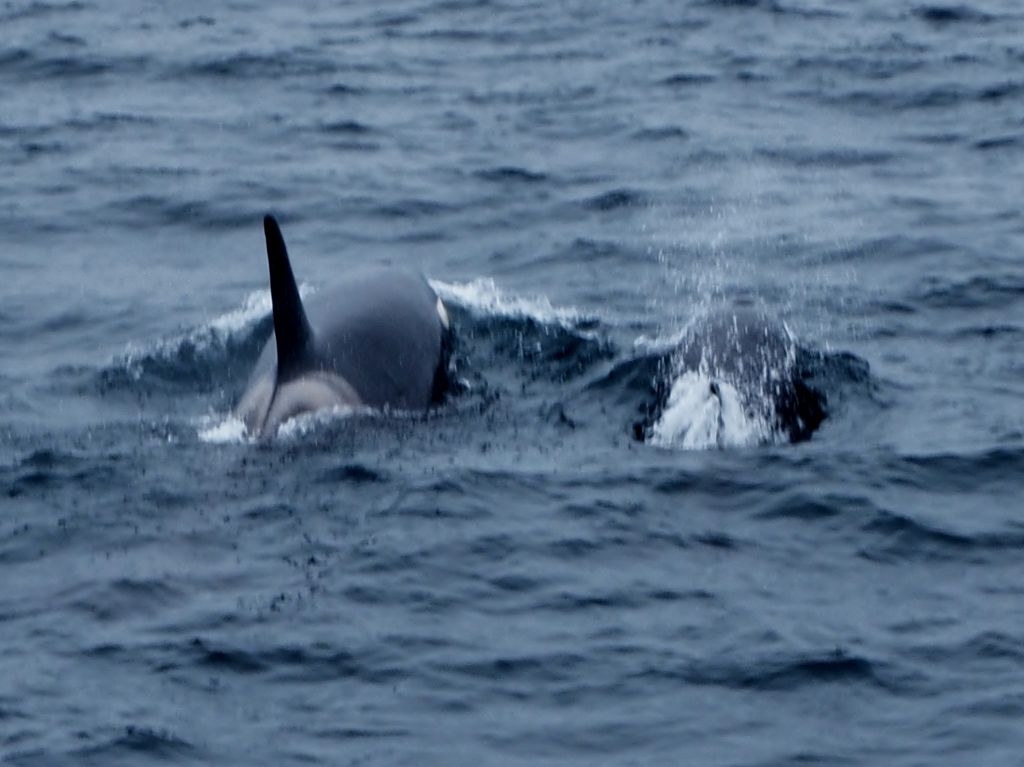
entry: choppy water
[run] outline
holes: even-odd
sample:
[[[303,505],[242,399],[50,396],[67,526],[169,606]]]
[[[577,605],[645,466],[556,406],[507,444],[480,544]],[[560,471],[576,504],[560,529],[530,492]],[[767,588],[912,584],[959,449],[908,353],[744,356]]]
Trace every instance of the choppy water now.
[[[1024,751],[1024,235],[1024,12],[1017,2],[575,2],[210,3],[13,2],[0,4],[0,757],[16,764],[383,764],[1020,765]],[[360,264],[388,261],[423,270],[447,299],[457,328],[462,392],[430,416],[312,417],[268,445],[241,440],[227,415],[270,328],[260,216],[279,213],[301,281],[313,292]],[[778,319],[794,337],[805,370],[828,400],[828,418],[810,440],[794,445],[760,432],[697,451],[683,437],[637,442],[653,393],[679,381],[653,360],[701,316],[739,301]]]

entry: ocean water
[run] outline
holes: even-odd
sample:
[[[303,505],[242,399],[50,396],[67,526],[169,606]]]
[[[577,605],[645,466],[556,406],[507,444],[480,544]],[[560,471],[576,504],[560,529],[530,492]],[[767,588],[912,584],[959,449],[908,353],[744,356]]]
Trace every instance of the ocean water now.
[[[706,765],[1020,765],[1024,763],[1024,11],[1015,0],[952,2],[780,0],[581,2],[474,1],[153,3],[6,1],[0,4],[0,762],[15,764]],[[312,295],[360,265],[390,263],[424,272],[447,303],[456,328],[458,390],[430,414],[328,413],[294,420],[271,442],[248,440],[229,413],[271,328],[261,216],[279,215],[303,291]],[[827,403],[822,426],[797,444],[726,398],[708,419],[702,374],[669,365],[675,345],[712,312],[750,306],[786,329],[795,363]]]

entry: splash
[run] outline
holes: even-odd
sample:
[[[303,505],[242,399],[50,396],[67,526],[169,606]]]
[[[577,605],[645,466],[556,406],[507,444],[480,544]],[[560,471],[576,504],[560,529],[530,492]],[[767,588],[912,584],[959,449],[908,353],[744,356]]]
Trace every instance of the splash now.
[[[367,407],[334,406],[330,408],[326,408],[299,414],[285,421],[279,426],[275,437],[280,440],[300,440],[326,425],[354,417],[380,414],[380,411]]]
[[[269,289],[251,292],[244,300],[242,306],[213,319],[203,328],[197,329],[194,334],[205,331],[218,337],[225,338],[246,328],[268,314],[272,311],[271,293]]]
[[[597,319],[594,315],[588,315],[574,308],[555,307],[546,296],[517,296],[501,290],[492,278],[478,278],[466,283],[450,283],[438,280],[429,280],[430,284],[442,299],[486,315],[530,319],[547,324],[558,324],[569,329]]]
[[[211,444],[240,444],[252,441],[243,421],[232,413],[227,415],[210,415],[202,417],[197,427],[197,435],[200,441]]]
[[[335,406],[297,415],[283,422],[274,436],[278,440],[299,440],[326,425],[354,417],[379,415],[383,413],[391,417],[402,417],[406,411],[379,411],[365,406],[359,407]],[[211,414],[201,417],[196,424],[197,435],[200,441],[210,444],[244,444],[256,442],[256,438],[246,427],[245,423],[234,413],[226,414]]]

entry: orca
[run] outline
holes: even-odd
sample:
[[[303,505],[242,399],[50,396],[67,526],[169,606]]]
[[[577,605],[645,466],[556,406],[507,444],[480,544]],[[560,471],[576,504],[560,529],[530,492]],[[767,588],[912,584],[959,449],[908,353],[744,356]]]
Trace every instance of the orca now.
[[[443,302],[422,276],[391,268],[373,268],[354,271],[330,289],[314,295],[305,306],[300,296],[281,230],[273,215],[265,216],[264,225],[273,309],[273,334],[262,351],[235,411],[250,434],[260,438],[273,437],[282,423],[298,415],[332,407],[411,411],[424,411],[441,402],[447,389],[452,335],[451,324]]]
[[[786,327],[763,312],[744,307],[716,310],[694,320],[673,349],[660,357],[654,406],[647,408],[648,418],[633,427],[637,438],[655,443],[726,447],[769,440],[777,436],[794,443],[808,440],[827,417],[825,396],[812,385],[804,351]]]

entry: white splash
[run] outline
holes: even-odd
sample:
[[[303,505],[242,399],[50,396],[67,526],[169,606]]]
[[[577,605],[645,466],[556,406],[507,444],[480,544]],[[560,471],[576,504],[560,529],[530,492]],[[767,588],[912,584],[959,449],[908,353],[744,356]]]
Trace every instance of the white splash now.
[[[687,337],[690,331],[688,326],[669,335],[664,334],[654,335],[641,334],[634,339],[633,344],[634,352],[639,355],[661,353],[676,349]]]
[[[208,415],[201,418],[197,427],[198,438],[203,442],[213,444],[240,444],[251,441],[251,437],[247,432],[244,422],[232,413],[227,415]]]
[[[355,416],[380,414],[381,412],[368,407],[351,407],[335,406],[297,415],[283,422],[279,427],[274,437],[278,439],[291,440],[300,439],[324,425]],[[233,413],[227,414],[211,414],[200,417],[196,423],[197,435],[200,441],[211,444],[242,444],[256,442],[256,436],[248,431],[244,422]]]
[[[714,381],[704,373],[687,370],[675,380],[662,414],[652,427],[648,440],[652,445],[697,450],[756,446],[772,439],[772,430],[766,419],[747,410],[736,388],[727,382]]]
[[[516,318],[529,318],[544,323],[557,323],[570,328],[584,321],[595,319],[594,315],[587,315],[574,308],[555,307],[545,296],[518,296],[501,290],[492,278],[478,278],[466,283],[450,283],[438,280],[429,280],[430,284],[443,300],[458,304],[473,311],[489,315]]]
[[[363,406],[357,407],[336,406],[303,413],[295,416],[283,422],[278,428],[276,435],[276,439],[289,440],[300,439],[323,426],[340,420],[362,415],[370,415],[379,413],[379,411]]]
[[[271,293],[268,289],[251,292],[244,300],[242,306],[213,319],[204,328],[202,327],[193,332],[202,332],[207,329],[217,336],[227,337],[242,330],[268,314],[272,311]]]

